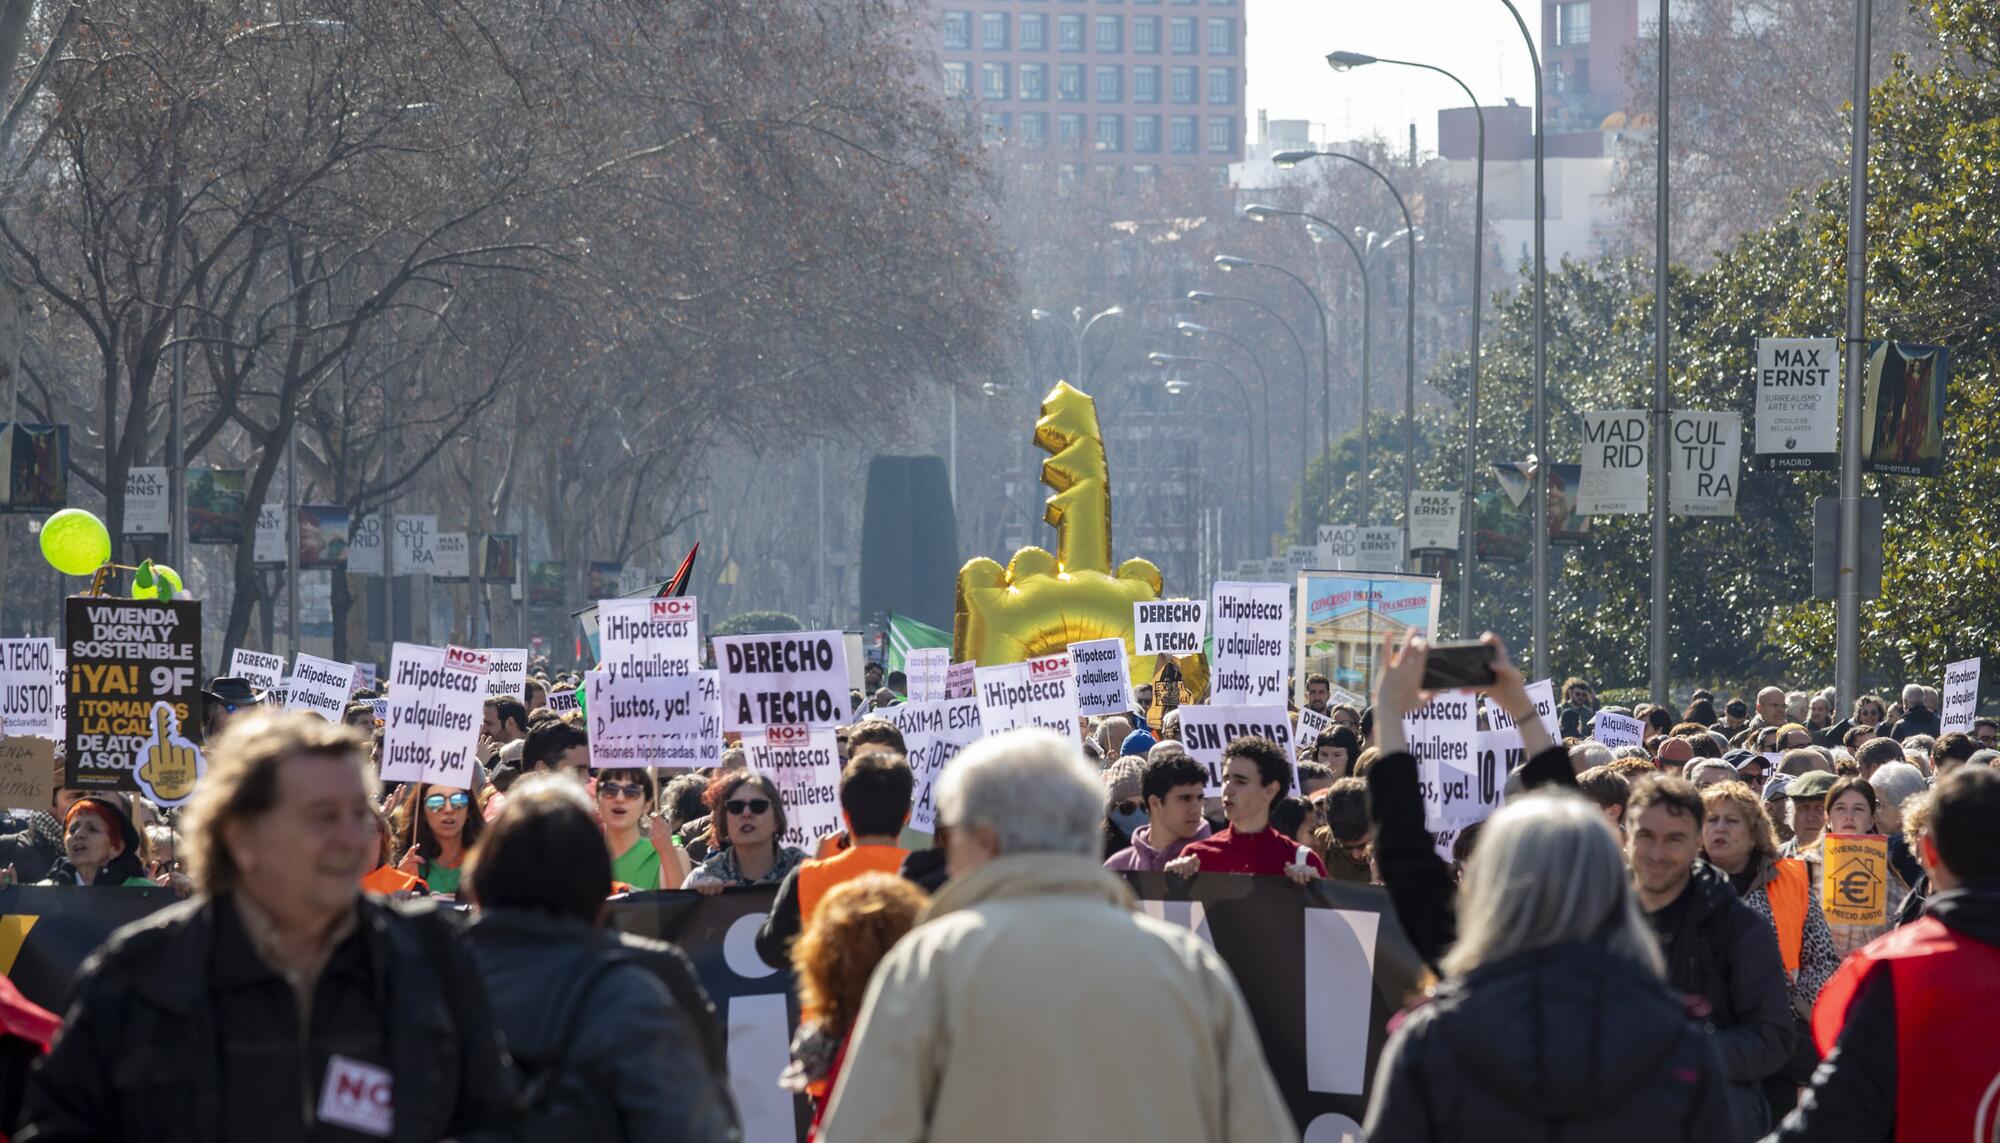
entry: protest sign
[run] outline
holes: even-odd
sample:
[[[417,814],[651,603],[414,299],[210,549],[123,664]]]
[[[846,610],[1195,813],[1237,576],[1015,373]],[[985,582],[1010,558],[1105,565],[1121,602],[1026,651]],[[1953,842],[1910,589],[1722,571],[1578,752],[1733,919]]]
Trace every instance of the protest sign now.
[[[289,564],[289,540],[284,505],[267,503],[260,506],[256,520],[253,538],[253,562],[263,566],[285,566]]]
[[[1526,687],[1527,694],[1534,706],[1544,729],[1551,741],[1560,741],[1560,720],[1553,692],[1552,680],[1541,680]],[[1509,732],[1519,737],[1514,721],[1500,705],[1489,697],[1484,704],[1490,730],[1498,732]]]
[[[1630,745],[1643,746],[1646,727],[1639,719],[1607,711],[1600,711],[1594,716],[1592,738],[1603,745],[1614,748]]]
[[[1426,829],[1465,824],[1481,802],[1478,796],[1477,722],[1472,691],[1439,692],[1427,704],[1405,716],[1402,721],[1408,751],[1419,761],[1419,784],[1425,805]]]
[[[1138,601],[1134,603],[1134,646],[1140,656],[1162,653],[1179,656],[1200,652],[1206,632],[1206,601],[1174,599],[1168,600]]]
[[[1754,411],[1754,451],[1762,468],[1776,472],[1836,468],[1837,456],[1839,372],[1838,344],[1834,338],[1758,338],[1757,342]]]
[[[550,689],[547,695],[547,709],[558,715],[582,709],[582,704],[578,697],[578,688],[568,687]]]
[[[778,842],[783,846],[796,846],[811,854],[818,839],[841,829],[838,796],[841,766],[834,727],[775,724],[746,731],[741,738],[749,769],[769,776],[777,787],[788,825]]]
[[[1132,709],[1124,639],[1110,638],[1072,643],[1068,648],[1074,668],[1079,713],[1088,717],[1121,714]]]
[[[1508,773],[1526,762],[1527,756],[1517,729],[1477,731],[1475,739],[1476,761],[1468,799],[1445,807],[1446,811],[1458,813],[1457,823],[1460,828],[1485,819],[1500,806]]]
[[[1317,544],[1319,565],[1322,569],[1339,570],[1357,570],[1360,551],[1361,530],[1358,526],[1344,525],[1320,525],[1317,530]]]
[[[1823,848],[1823,876],[1820,898],[1827,922],[1835,924],[1880,925],[1886,923],[1888,855],[1885,836],[1830,833],[1825,838]]]
[[[367,516],[352,521],[346,560],[346,569],[349,574],[372,576],[384,575],[384,540],[381,516]]]
[[[1211,700],[1219,704],[1260,704],[1283,701],[1290,646],[1290,588],[1286,585],[1219,582],[1212,588],[1211,611],[1213,618],[1213,665],[1210,690]]]
[[[1648,419],[1645,411],[1583,412],[1580,486],[1576,494],[1577,511],[1583,515],[1632,514],[1647,512]]]
[[[393,535],[388,536],[390,575],[434,574],[437,562],[437,542],[438,528],[436,515],[399,515],[393,516]]]
[[[1463,498],[1461,493],[1453,491],[1414,491],[1411,498],[1409,529],[1410,555],[1420,555],[1457,552],[1460,540],[1460,523]]]
[[[1670,428],[1671,445],[1668,456],[1669,478],[1669,511],[1677,515],[1706,516],[1735,516],[1741,445],[1740,413],[1691,411],[1674,413]]]
[[[65,786],[88,791],[137,789],[136,774],[150,746],[164,749],[187,737],[199,742],[201,646],[200,603],[191,599],[135,601],[92,597],[72,597],[66,601],[64,636],[68,667]],[[169,713],[164,723],[157,715],[161,708]]]
[[[1404,558],[1403,548],[1404,536],[1402,528],[1391,526],[1370,526],[1359,529],[1358,555],[1355,566],[1357,570],[1395,573],[1403,569]]]
[[[58,699],[54,640],[47,638],[23,638],[19,639],[0,639],[0,733],[11,737],[30,736],[53,739],[62,734],[58,718]]]
[[[1224,768],[1223,754],[1228,744],[1235,739],[1254,736],[1274,741],[1292,758],[1292,732],[1286,708],[1281,701],[1270,704],[1220,704],[1186,705],[1179,707],[1182,744],[1191,758],[1205,768],[1209,774],[1204,796],[1221,796]],[[1296,792],[1296,769],[1289,766],[1286,792]]]
[[[1976,716],[1982,664],[1981,658],[1976,657],[1947,664],[1940,696],[1940,714],[1941,732],[1948,733],[1956,731],[1971,733]]]
[[[971,661],[952,663],[946,673],[945,698],[950,699],[976,697],[976,663]]]
[[[122,530],[125,535],[165,535],[170,533],[170,505],[168,471],[165,467],[134,466],[128,472],[125,499],[125,511]]]
[[[67,698],[69,673],[66,653],[62,650],[55,650],[52,656],[54,665],[55,677],[53,697],[56,704],[56,711],[53,724],[54,730],[50,736],[57,741],[65,741],[67,734]]]
[[[910,649],[904,652],[904,668],[907,680],[907,698],[914,702],[942,701],[946,696],[947,679],[950,668],[950,647],[923,647]]]
[[[51,806],[55,742],[48,737],[11,735],[0,739],[0,808],[48,812]]]
[[[910,702],[886,709],[880,713],[903,734],[907,758],[915,780],[909,828],[926,833],[936,832],[934,785],[948,763],[964,748],[984,734],[978,699],[969,697],[931,702]]]
[[[687,677],[700,666],[698,603],[694,596],[658,598],[601,599],[597,607],[599,666],[625,679]]]
[[[457,789],[471,789],[478,735],[482,724],[484,679],[487,664],[483,656],[465,649],[394,643],[392,652],[380,776],[384,782],[424,782]]]
[[[1301,575],[1298,588],[1299,605],[1295,641],[1297,660],[1294,675],[1296,705],[1305,706],[1304,682],[1313,672],[1325,675],[1333,685],[1359,695],[1372,694],[1375,683],[1373,673],[1385,633],[1399,645],[1409,630],[1427,634],[1435,630],[1440,587],[1436,577],[1407,574],[1312,571]]]
[[[376,687],[378,672],[376,664],[371,661],[352,664],[355,670],[355,691],[373,691]]]
[[[484,694],[488,696],[505,696],[523,700],[526,696],[526,676],[529,654],[526,648],[486,648],[481,651],[488,659],[489,664]]]
[[[815,631],[714,637],[713,641],[722,689],[724,730],[743,731],[777,725],[832,726],[847,719],[850,709],[848,667],[844,633],[837,631]]]
[[[988,735],[1019,727],[1035,726],[1050,729],[1066,737],[1080,738],[1082,726],[1078,712],[1075,670],[1068,650],[1059,653],[1016,663],[976,667],[975,686],[980,707],[983,732]]]
[[[258,690],[268,692],[277,690],[284,675],[285,663],[284,656],[240,648],[232,652],[227,674],[245,679]]]
[[[470,546],[468,532],[439,532],[435,538],[436,562],[431,574],[438,580],[445,583],[464,583],[470,580]]]
[[[1864,471],[1935,478],[1941,474],[1943,457],[1943,420],[1948,391],[1950,352],[1947,347],[1906,342],[1872,341],[1865,368],[1862,436]]]
[[[592,769],[652,766],[663,769],[704,767],[719,764],[721,750],[720,693],[714,670],[670,678],[635,677],[597,668],[585,674]]]
[[[1302,706],[1297,713],[1295,762],[1314,759],[1317,738],[1332,728],[1331,716]]]
[[[325,659],[302,652],[296,656],[285,702],[286,710],[309,710],[332,722],[340,722],[354,687],[355,671],[353,664]]]

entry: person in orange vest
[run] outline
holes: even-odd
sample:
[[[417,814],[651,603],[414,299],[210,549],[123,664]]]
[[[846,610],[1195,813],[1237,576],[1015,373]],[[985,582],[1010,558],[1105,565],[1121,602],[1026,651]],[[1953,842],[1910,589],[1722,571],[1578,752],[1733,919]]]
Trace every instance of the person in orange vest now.
[[[843,821],[852,844],[833,856],[806,860],[784,878],[768,916],[759,929],[755,942],[760,957],[773,968],[789,967],[791,945],[829,889],[868,872],[897,873],[909,852],[899,845],[901,831],[909,819],[914,785],[913,773],[903,754],[877,749],[860,753],[849,761],[843,771],[839,791]]]
[[[1992,827],[2000,818],[2000,773],[1989,767],[1961,767],[1942,778],[1932,796],[1926,832],[1917,842],[1921,863],[1938,893],[1929,899],[1923,918],[1888,933],[1853,953],[1822,990],[1813,1017],[1814,1040],[1825,1055],[1808,1092],[1767,1142],[1995,1139],[2000,1131],[2000,1038],[1991,1031],[2000,1013],[2000,836]]]

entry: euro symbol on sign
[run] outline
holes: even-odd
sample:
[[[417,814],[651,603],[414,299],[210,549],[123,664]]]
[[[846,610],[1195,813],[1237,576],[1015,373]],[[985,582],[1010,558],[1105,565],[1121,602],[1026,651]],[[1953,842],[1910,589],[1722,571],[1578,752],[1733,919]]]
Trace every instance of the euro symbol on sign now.
[[[1873,898],[1872,888],[1874,878],[1864,870],[1857,869],[1841,877],[1839,883],[1841,896],[1844,902],[1857,906],[1866,906],[1872,904]]]

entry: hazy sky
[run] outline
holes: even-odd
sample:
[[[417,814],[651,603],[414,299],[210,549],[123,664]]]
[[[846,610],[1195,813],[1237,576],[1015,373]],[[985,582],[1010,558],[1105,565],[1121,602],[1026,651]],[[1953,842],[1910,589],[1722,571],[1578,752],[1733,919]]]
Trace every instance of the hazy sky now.
[[[1245,0],[1249,137],[1254,142],[1259,109],[1274,119],[1308,119],[1335,140],[1380,133],[1402,143],[1413,118],[1417,124],[1420,149],[1434,149],[1437,108],[1466,105],[1463,95],[1447,78],[1416,69],[1378,65],[1337,74],[1324,63],[1325,53],[1338,49],[1430,63],[1456,73],[1486,104],[1499,104],[1505,95],[1532,104],[1533,76],[1518,28],[1498,0]],[[1539,0],[1516,0],[1532,30],[1539,34]]]

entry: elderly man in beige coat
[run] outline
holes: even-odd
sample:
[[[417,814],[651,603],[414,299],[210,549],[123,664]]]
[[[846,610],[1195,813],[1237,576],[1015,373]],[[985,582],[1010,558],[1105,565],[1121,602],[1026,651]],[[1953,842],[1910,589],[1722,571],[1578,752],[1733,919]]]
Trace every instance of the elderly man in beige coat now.
[[[1070,741],[1044,730],[1017,730],[982,740],[957,757],[941,778],[937,802],[952,878],[933,900],[923,922],[896,945],[874,973],[820,1137],[826,1143],[913,1143],[920,1140],[1164,1139],[1198,1141],[1296,1140],[1299,1136],[1269,1071],[1244,1001],[1226,965],[1189,931],[1138,914],[1128,886],[1100,865],[1103,788]]]

